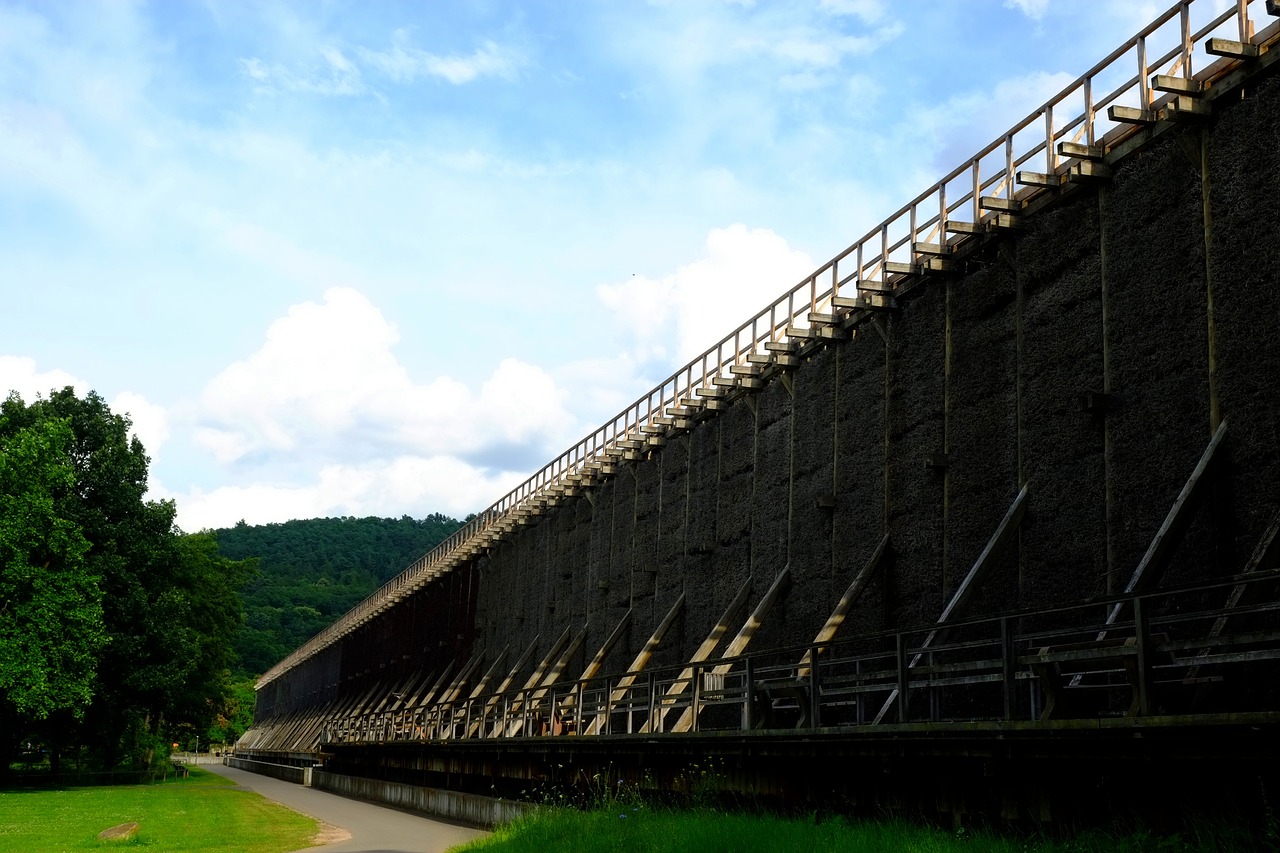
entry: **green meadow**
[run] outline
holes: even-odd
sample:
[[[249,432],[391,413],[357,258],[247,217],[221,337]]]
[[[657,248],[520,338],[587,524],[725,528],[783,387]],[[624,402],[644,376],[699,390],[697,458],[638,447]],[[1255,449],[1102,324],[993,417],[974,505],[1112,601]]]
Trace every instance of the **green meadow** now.
[[[586,812],[548,808],[500,828],[492,835],[455,849],[454,853],[535,853],[564,850],[576,853],[729,853],[758,850],[773,853],[884,853],[1029,853],[1133,853],[1187,851],[1211,853],[1273,849],[1236,827],[1205,827],[1199,832],[1163,836],[1133,827],[1116,833],[1093,831],[1063,841],[1039,837],[1011,837],[967,830],[946,831],[897,820],[851,821],[839,817],[824,821],[788,819],[763,815],[729,814],[703,810],[682,811],[620,805]]]
[[[282,853],[308,846],[318,831],[317,821],[269,801],[255,793],[237,788],[228,780],[193,767],[190,778],[143,785],[0,791],[0,853],[60,853],[66,851],[145,848],[155,851],[210,851],[246,853]],[[140,825],[139,834],[131,841],[98,841],[96,835],[103,830],[132,820]]]

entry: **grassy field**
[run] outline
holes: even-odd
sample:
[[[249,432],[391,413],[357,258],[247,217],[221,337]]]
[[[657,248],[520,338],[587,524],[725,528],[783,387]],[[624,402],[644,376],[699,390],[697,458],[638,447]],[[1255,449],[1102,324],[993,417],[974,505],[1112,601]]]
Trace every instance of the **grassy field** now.
[[[675,853],[682,850],[709,853],[762,850],[771,853],[811,853],[815,851],[922,853],[1103,853],[1133,853],[1187,851],[1247,851],[1271,849],[1231,828],[1206,831],[1199,837],[1160,837],[1139,830],[1117,834],[1094,832],[1065,841],[1025,838],[1005,838],[967,831],[947,832],[897,821],[848,822],[840,818],[821,822],[699,811],[674,811],[627,806],[584,812],[550,808],[502,828],[493,835],[456,849],[453,853],[536,853],[566,849],[579,853]]]
[[[38,791],[0,791],[0,853],[56,853],[85,850],[149,848],[157,853],[175,851],[236,851],[240,853],[281,853],[307,846],[318,831],[316,821],[261,798],[258,794],[235,788],[229,780],[194,768],[189,779],[149,785],[73,788]],[[130,842],[105,842],[95,839],[100,831],[131,820],[140,823],[139,835]]]

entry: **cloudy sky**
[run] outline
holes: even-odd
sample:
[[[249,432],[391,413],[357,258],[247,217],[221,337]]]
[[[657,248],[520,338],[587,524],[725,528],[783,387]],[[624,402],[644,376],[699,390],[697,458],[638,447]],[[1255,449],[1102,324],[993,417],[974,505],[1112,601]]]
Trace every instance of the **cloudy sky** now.
[[[184,530],[336,515],[464,514],[482,509],[1047,99],[1155,16],[1156,3],[1110,0],[921,0],[489,2],[0,2],[0,386],[31,400],[57,386],[96,391],[133,422],[151,457],[151,497],[175,499]]]

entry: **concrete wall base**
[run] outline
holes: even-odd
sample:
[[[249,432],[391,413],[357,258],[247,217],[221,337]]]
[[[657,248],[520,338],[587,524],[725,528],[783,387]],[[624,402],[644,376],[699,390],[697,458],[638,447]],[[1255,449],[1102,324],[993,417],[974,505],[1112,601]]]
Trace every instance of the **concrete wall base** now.
[[[278,764],[229,756],[223,759],[224,765],[276,778],[305,786],[312,787],[312,768]]]
[[[534,808],[533,804],[435,788],[344,775],[316,770],[311,773],[311,784],[314,788],[463,823],[490,828],[523,816]]]

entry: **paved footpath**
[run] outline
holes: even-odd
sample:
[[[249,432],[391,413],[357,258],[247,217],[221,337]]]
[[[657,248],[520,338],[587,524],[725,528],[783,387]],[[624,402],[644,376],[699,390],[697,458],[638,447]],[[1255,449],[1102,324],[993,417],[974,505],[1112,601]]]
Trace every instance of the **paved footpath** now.
[[[485,832],[329,793],[223,765],[202,765],[202,769],[221,775],[272,800],[350,832],[350,840],[305,849],[311,853],[442,853],[452,847],[486,834]]]

